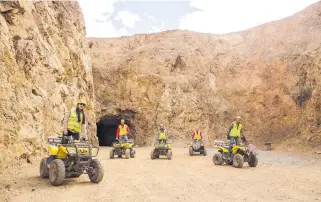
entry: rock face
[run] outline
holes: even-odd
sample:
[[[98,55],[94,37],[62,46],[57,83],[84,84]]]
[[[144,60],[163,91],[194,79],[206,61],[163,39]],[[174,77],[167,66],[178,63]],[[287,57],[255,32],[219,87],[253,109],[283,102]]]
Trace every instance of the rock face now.
[[[138,35],[113,39],[90,39],[90,45],[93,63],[94,82],[97,102],[96,117],[101,118],[108,116],[121,116],[127,118],[135,128],[136,134],[136,142],[140,144],[150,143],[158,125],[163,122],[169,131],[173,139],[182,140],[188,138],[195,127],[199,126],[206,134],[206,138],[211,144],[215,138],[225,138],[227,128],[237,115],[242,116],[246,135],[250,141],[257,143],[271,141],[289,151],[292,147],[296,150],[301,146],[311,146],[315,147],[321,143],[320,133],[321,119],[321,98],[320,94],[321,80],[320,54],[321,50],[321,3],[318,3],[291,17],[242,32],[223,35],[202,34],[177,30],[148,35]],[[133,112],[136,116],[126,116],[127,111]]]
[[[21,158],[28,158],[33,155],[41,153],[43,149],[42,144],[47,137],[62,132],[62,118],[67,111],[76,101],[78,97],[86,98],[89,102],[88,119],[94,121],[95,117],[94,110],[94,96],[91,64],[85,39],[85,29],[81,12],[77,2],[0,2],[0,101],[0,162]],[[95,123],[90,126],[91,136],[95,131]]]

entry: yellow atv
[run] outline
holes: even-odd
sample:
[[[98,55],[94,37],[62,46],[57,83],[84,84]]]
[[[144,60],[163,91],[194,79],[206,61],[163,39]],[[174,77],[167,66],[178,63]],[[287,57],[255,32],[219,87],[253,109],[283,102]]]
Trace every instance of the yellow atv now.
[[[197,139],[192,141],[191,142],[189,148],[189,155],[192,156],[194,155],[194,152],[198,152],[202,155],[206,156],[207,155],[207,151],[204,144],[203,140],[199,139]]]
[[[124,155],[126,159],[133,158],[135,158],[136,151],[133,148],[133,144],[134,144],[133,140],[129,139],[130,140],[117,140],[113,143],[113,147],[110,151],[110,158],[113,159],[116,154],[120,159],[123,155]]]
[[[71,136],[64,136],[60,137],[48,137],[49,149],[49,157],[45,157],[41,160],[40,167],[40,178],[49,178],[50,182],[53,186],[57,186],[62,185],[65,178],[71,178],[78,177],[83,174],[88,174],[89,178],[92,183],[99,183],[103,179],[104,173],[103,167],[97,159],[92,159],[98,155],[99,148],[91,144],[91,142],[85,141],[79,141],[73,140]]]
[[[153,148],[150,155],[151,157],[151,159],[159,158],[161,156],[159,155],[167,156],[167,159],[170,160],[172,159],[172,153],[171,146],[166,140],[162,139],[163,140],[158,140],[154,145],[154,150]]]
[[[216,144],[219,153],[214,154],[213,159],[212,159],[214,164],[217,165],[222,165],[224,162],[229,165],[233,165],[236,168],[242,168],[245,161],[249,163],[247,164],[251,167],[256,167],[258,163],[258,159],[257,156],[258,154],[257,149],[255,145],[251,144],[247,146],[242,143],[240,143],[240,145],[233,144],[232,150],[230,154],[229,151],[229,146],[223,141],[217,141]]]

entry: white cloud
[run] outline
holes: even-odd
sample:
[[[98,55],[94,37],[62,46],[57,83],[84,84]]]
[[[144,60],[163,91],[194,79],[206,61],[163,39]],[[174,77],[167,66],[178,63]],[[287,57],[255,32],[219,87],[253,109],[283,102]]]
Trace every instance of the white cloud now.
[[[206,32],[220,34],[244,30],[258,25],[283,18],[293,14],[318,1],[319,0],[242,0],[191,0],[190,6],[202,10],[196,12],[187,14],[179,19],[180,24],[178,28],[201,32]],[[113,4],[120,0],[97,0],[93,1],[89,0],[79,0],[85,19],[87,37],[116,37],[135,34],[128,31],[127,28],[133,28],[137,22],[141,20],[138,15],[125,10],[118,12],[114,20],[120,20],[125,28],[117,29],[112,23],[110,17],[115,12]],[[167,29],[163,22],[159,25],[150,25],[145,29],[151,32],[158,32]],[[158,20],[153,17],[154,13],[145,13],[145,14],[149,20]],[[138,1],[134,0],[143,7],[144,5],[143,0]],[[164,15],[166,15],[166,11],[163,11]],[[152,0],[144,0],[148,1]]]
[[[192,0],[189,5],[202,11],[187,14],[179,20],[180,24],[179,28],[184,29],[201,32],[207,32],[220,34],[238,31],[246,29],[265,23],[283,18],[293,14],[318,1],[318,0],[276,0],[245,0],[241,1],[237,0]]]
[[[95,0],[94,4],[93,1],[85,0],[80,0],[80,5],[82,10],[85,17],[86,31],[88,37],[118,37],[124,35],[128,35],[128,33],[126,29],[116,29],[113,25],[111,21],[112,20],[107,20],[110,15],[114,12],[114,9],[113,4],[118,0]]]
[[[161,24],[157,26],[154,25],[152,26],[150,31],[148,31],[148,33],[152,33],[164,31],[165,25],[164,21],[161,21]]]
[[[155,17],[148,14],[149,13],[144,13],[145,17],[146,15],[148,19],[151,20],[156,20],[156,18]]]
[[[123,11],[118,12],[116,18],[115,16],[114,20],[118,20],[122,22],[122,24],[126,27],[133,28],[138,20],[139,22],[140,20],[140,19],[138,15],[134,13],[132,13],[128,11],[125,10]]]

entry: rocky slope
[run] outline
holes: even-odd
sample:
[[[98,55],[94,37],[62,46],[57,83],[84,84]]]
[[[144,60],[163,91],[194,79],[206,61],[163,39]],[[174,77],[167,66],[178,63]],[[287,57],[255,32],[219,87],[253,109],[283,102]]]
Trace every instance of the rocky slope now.
[[[28,159],[34,155],[42,153],[43,149],[42,144],[46,137],[62,131],[61,121],[68,108],[74,104],[79,96],[85,98],[90,102],[88,115],[90,120],[95,121],[94,106],[94,96],[91,64],[85,39],[85,29],[81,12],[77,2],[33,2],[29,1],[19,2],[11,2],[0,2],[0,87],[0,161],[2,166],[7,161],[24,158]],[[94,134],[96,124],[91,124],[90,131]]]
[[[135,127],[136,133],[136,140],[139,144],[150,143],[158,123],[164,122],[174,139],[184,139],[189,136],[194,128],[199,125],[205,133],[210,144],[214,139],[225,137],[227,128],[236,115],[242,115],[246,134],[250,140],[259,143],[270,141],[288,150],[292,148],[296,150],[298,146],[311,146],[315,147],[321,143],[321,139],[319,135],[321,121],[320,92],[321,82],[320,78],[321,44],[320,36],[321,32],[321,4],[320,2],[291,17],[242,32],[222,35],[203,34],[176,30],[148,35],[145,34],[111,39],[91,39],[89,46],[91,48],[97,104],[96,113],[97,118],[114,115],[127,117]]]

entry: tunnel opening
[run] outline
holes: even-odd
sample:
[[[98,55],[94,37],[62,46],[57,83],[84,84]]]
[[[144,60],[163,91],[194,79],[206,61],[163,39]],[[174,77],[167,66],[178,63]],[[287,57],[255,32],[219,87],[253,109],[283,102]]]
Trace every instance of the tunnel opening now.
[[[112,146],[113,143],[116,139],[116,132],[122,118],[125,120],[125,124],[127,124],[130,130],[130,134],[129,138],[134,139],[135,142],[135,133],[136,133],[133,121],[135,117],[135,112],[133,112],[129,113],[128,110],[124,112],[120,111],[121,115],[117,116],[105,116],[100,119],[100,121],[96,124],[97,126],[97,135],[99,142],[99,146]]]

